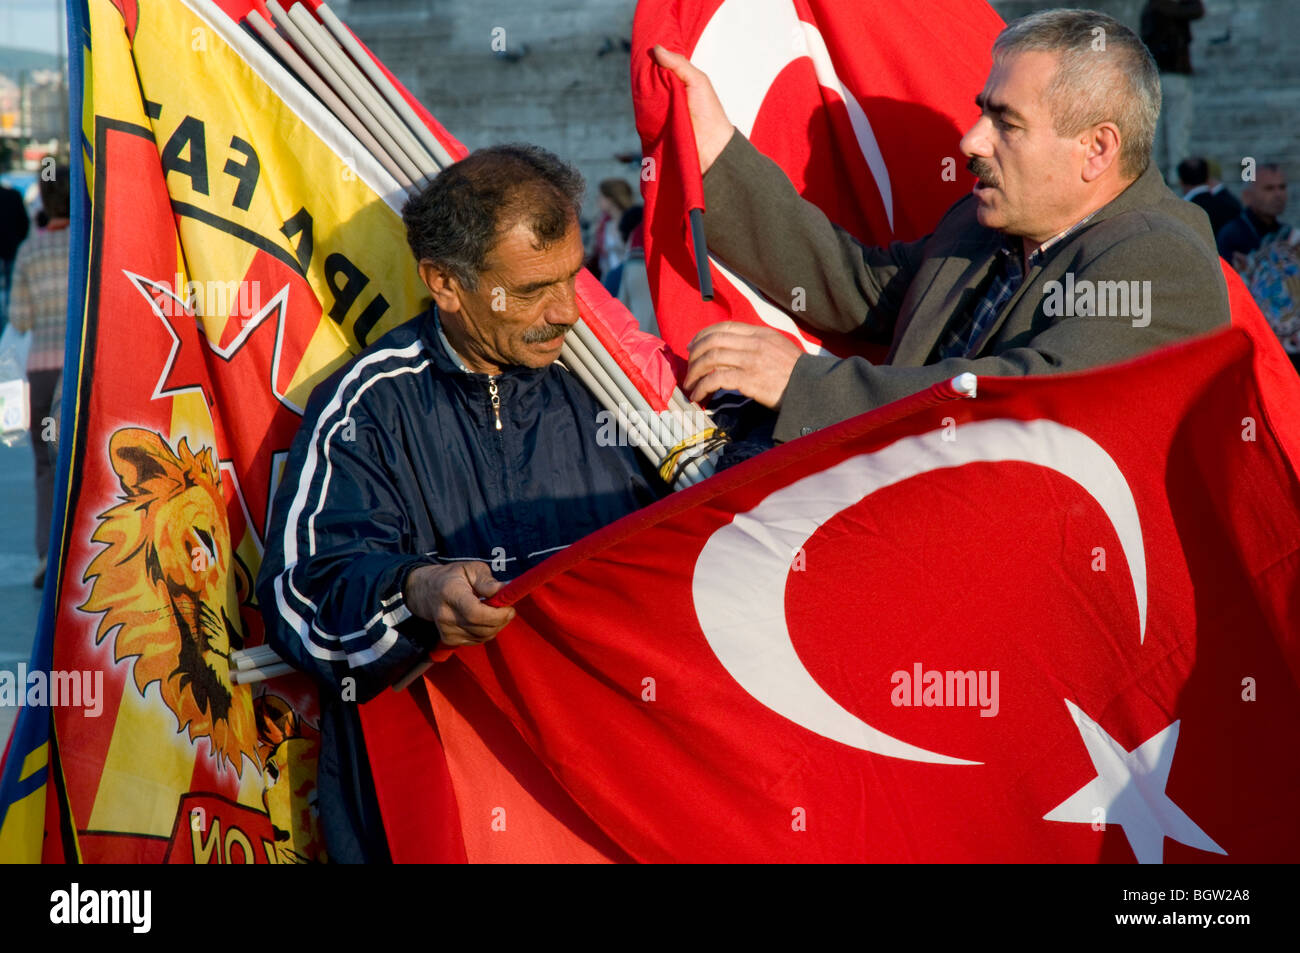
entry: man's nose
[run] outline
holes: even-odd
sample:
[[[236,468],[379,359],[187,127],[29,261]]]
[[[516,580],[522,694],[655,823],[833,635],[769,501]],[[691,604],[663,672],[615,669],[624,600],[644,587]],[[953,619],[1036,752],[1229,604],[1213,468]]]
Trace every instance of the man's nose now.
[[[571,326],[576,323],[580,316],[576,298],[576,289],[572,283],[565,286],[558,297],[552,301],[545,314],[545,320],[549,323],[554,325]]]
[[[981,116],[964,135],[960,142],[959,147],[962,154],[968,157],[988,157],[992,156],[991,143],[988,133],[991,128],[991,122],[986,116]]]

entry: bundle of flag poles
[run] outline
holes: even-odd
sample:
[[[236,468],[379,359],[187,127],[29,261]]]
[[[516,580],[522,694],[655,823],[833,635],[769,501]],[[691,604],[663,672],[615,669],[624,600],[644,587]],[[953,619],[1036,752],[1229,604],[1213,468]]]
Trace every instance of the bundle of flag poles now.
[[[241,22],[243,27],[334,114],[404,191],[415,192],[455,160],[444,145],[435,137],[391,79],[324,1],[312,8],[297,2],[286,9],[276,0],[266,0],[270,20],[254,9]],[[652,399],[642,392],[584,319],[580,317],[562,345],[561,359],[617,422],[620,435],[646,454],[667,484],[678,490],[695,484],[712,475],[726,438],[705,410],[687,399],[678,387],[673,388],[666,409],[655,410]],[[288,674],[293,671],[270,647],[262,646],[232,653],[232,682],[247,683]]]

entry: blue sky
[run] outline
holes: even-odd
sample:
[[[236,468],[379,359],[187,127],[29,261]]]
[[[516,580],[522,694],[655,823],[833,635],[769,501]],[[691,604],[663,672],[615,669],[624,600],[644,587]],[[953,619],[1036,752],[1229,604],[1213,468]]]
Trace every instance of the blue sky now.
[[[0,45],[37,50],[50,53],[56,53],[57,9],[64,0],[0,0]]]

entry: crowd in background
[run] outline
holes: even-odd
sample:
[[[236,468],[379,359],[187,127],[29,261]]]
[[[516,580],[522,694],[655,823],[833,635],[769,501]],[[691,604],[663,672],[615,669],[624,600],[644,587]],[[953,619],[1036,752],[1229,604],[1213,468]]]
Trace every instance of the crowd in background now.
[[[35,551],[41,562],[32,583],[37,589],[44,586],[57,459],[57,424],[67,323],[67,300],[70,242],[69,168],[45,164],[37,181],[37,194],[30,210],[20,191],[0,183],[0,343],[0,350],[15,351],[15,333],[28,335],[26,365],[28,429],[33,448],[36,501]]]
[[[1194,111],[1191,77],[1195,74],[1191,58],[1192,23],[1206,16],[1203,0],[1146,0],[1141,15],[1140,35],[1160,70],[1162,101],[1153,159],[1172,186],[1176,179],[1184,198],[1201,206],[1209,216],[1220,256],[1232,265],[1241,275],[1294,365],[1300,370],[1300,231],[1285,224],[1280,218],[1287,204],[1286,171],[1278,164],[1245,157],[1242,163],[1243,186],[1240,201],[1221,182],[1218,164],[1202,156],[1187,156]]]
[[[1257,166],[1253,179],[1243,187],[1239,204],[1214,176],[1200,177],[1209,164],[1203,159],[1197,158],[1180,165],[1180,173],[1186,165],[1190,178],[1184,179],[1185,197],[1205,208],[1212,221],[1220,223],[1215,231],[1219,254],[1239,272],[1294,365],[1300,372],[1300,228],[1294,228],[1280,219],[1287,206],[1287,175],[1279,164],[1269,163]]]
[[[599,218],[591,234],[586,263],[589,270],[600,279],[610,294],[621,301],[635,317],[641,330],[657,336],[658,331],[646,268],[643,220],[645,208],[638,202],[630,185],[622,179],[610,178],[600,182],[598,194]]]

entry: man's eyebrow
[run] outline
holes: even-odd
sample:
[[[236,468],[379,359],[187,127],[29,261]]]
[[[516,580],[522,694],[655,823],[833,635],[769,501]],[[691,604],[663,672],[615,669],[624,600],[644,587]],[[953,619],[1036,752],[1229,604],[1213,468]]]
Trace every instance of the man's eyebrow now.
[[[995,103],[989,100],[981,93],[975,97],[975,103],[982,111],[1011,120],[1024,125],[1028,124],[1026,118],[1008,105],[1000,103]]]
[[[576,276],[582,269],[582,263],[573,272],[568,275],[561,278],[532,282],[516,288],[514,293],[521,294],[528,294],[542,289],[558,283],[562,281],[566,281]]]

